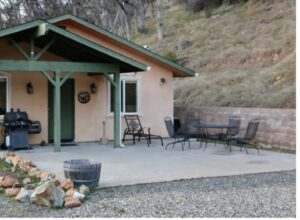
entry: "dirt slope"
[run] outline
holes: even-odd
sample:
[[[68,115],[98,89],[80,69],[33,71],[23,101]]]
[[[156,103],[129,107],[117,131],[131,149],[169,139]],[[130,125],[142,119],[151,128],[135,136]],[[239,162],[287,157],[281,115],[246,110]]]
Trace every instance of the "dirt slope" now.
[[[142,45],[149,45],[151,50],[178,60],[178,62],[200,73],[200,76],[195,79],[188,78],[175,81],[175,104],[188,104],[192,106],[214,106],[290,108],[295,108],[295,100],[296,92],[295,85],[296,63],[295,40],[296,33],[295,10],[295,0],[257,0],[252,3],[240,4],[228,7],[223,6],[213,11],[211,17],[207,18],[204,12],[193,14],[188,13],[182,5],[173,5],[173,1],[169,1],[165,13],[165,38],[162,42],[158,42],[153,17],[149,16],[146,22],[148,30],[147,34],[133,36],[133,40]]]

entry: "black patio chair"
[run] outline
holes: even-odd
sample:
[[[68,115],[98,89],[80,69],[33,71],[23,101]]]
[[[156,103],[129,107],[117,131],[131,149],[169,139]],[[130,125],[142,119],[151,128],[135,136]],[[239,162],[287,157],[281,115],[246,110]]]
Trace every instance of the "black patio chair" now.
[[[201,149],[203,143],[204,141],[207,145],[206,133],[205,130],[201,128],[196,128],[198,127],[194,126],[200,124],[200,119],[194,118],[189,118],[185,119],[185,127],[186,131],[185,132],[187,136],[190,140],[191,138],[195,139],[200,142],[200,147]]]
[[[225,134],[223,138],[226,143],[226,148],[229,148],[230,152],[232,150],[231,147],[230,142],[235,139],[240,132],[241,120],[241,118],[239,117],[234,116],[229,118],[229,125],[235,127],[229,128],[227,129]]]
[[[163,145],[163,141],[161,136],[152,134],[149,127],[143,127],[140,120],[138,115],[126,115],[124,116],[126,123],[127,127],[124,132],[122,141],[124,142],[127,141],[126,136],[132,136],[132,140],[134,145],[135,143],[136,136],[140,142],[141,138],[145,138],[147,141],[148,148],[150,146],[152,138],[153,139],[160,139],[162,147]]]
[[[250,145],[251,144],[250,142],[254,140],[255,140],[256,135],[260,122],[260,120],[258,119],[254,119],[249,122],[244,136],[242,137],[238,137],[232,138],[230,142],[232,142],[240,146],[240,147],[242,151],[243,147],[248,155],[248,149],[247,151],[246,145]],[[257,150],[259,154],[259,149],[256,144],[253,145]]]
[[[168,143],[165,147],[166,150],[168,146],[172,144],[174,149],[175,144],[180,143],[181,143],[183,152],[184,150],[184,149],[185,142],[188,142],[190,147],[189,137],[186,133],[182,132],[179,130],[175,131],[174,125],[171,118],[169,117],[165,117],[164,120],[166,127],[167,130],[170,137],[174,139],[175,141]]]

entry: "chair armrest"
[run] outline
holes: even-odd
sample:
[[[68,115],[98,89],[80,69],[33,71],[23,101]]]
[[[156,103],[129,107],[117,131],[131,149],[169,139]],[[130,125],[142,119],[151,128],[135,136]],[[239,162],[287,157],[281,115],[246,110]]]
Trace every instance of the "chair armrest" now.
[[[148,127],[142,127],[143,131],[146,130],[147,130],[148,134],[150,134],[150,129],[152,128]]]

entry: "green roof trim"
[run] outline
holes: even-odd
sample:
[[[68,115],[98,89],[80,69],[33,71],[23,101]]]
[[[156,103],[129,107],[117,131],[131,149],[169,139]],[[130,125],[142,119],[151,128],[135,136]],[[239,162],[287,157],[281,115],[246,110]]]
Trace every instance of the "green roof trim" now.
[[[39,28],[41,24],[42,25],[45,25],[47,30],[44,34],[48,34],[49,29],[50,30],[69,39],[70,39],[85,46],[95,50],[106,55],[136,68],[141,71],[145,71],[149,70],[149,67],[141,63],[123,55],[93,42],[79,36],[71,32],[65,30],[45,21],[41,19],[39,19],[34,21],[23,24],[13,27],[1,30],[0,31],[0,37],[5,37],[10,35],[13,34],[24,31],[34,28]]]
[[[41,24],[45,23],[45,21],[44,21],[40,19],[26,23],[18,25],[17,26],[3,29],[0,29],[0,37],[4,37],[8,35],[14,34],[22,31],[37,27],[38,26]]]
[[[153,58],[170,66],[180,71],[185,73],[188,76],[195,76],[196,72],[176,63],[150,50],[144,48],[139,45],[125,39],[102,28],[92,24],[84,20],[74,16],[70,14],[66,14],[66,15],[61,16],[51,19],[48,20],[49,23],[54,23],[59,22],[65,20],[71,20],[76,22],[93,30],[102,34],[119,42],[142,53]]]

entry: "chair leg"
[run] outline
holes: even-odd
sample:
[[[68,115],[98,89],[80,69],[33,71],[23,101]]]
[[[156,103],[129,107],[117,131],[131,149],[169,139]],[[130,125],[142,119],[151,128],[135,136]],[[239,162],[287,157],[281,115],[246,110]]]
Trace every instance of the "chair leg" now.
[[[164,146],[162,138],[160,136],[161,144],[162,148]]]
[[[191,147],[190,140],[188,138],[189,149],[191,149]]]
[[[124,142],[125,141],[126,133],[124,131],[122,142]]]
[[[184,142],[183,141],[181,142],[182,146],[182,151],[184,151],[184,143],[183,145]]]

